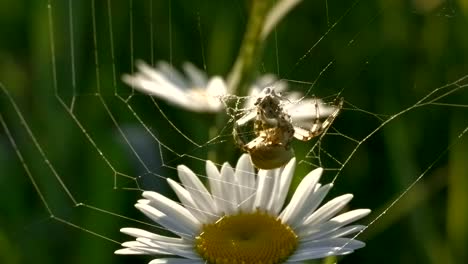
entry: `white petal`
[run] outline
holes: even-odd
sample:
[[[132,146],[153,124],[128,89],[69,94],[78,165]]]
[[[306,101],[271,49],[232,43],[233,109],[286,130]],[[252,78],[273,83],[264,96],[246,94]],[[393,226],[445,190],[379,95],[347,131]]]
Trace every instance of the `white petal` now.
[[[195,87],[205,87],[207,83],[207,77],[205,73],[190,63],[183,63],[183,68],[188,77],[192,83]]]
[[[157,234],[152,233],[142,229],[136,228],[124,228],[120,229],[120,232],[132,236],[136,238],[138,237],[142,237],[154,240],[171,243],[187,243],[186,241],[180,238],[170,237],[164,236]]]
[[[184,238],[189,240],[193,240],[196,233],[188,227],[184,225],[185,224],[178,219],[168,216],[159,211],[153,207],[149,205],[141,204],[137,204],[134,206],[155,222],[166,228],[170,231]]]
[[[318,240],[302,242],[299,246],[299,249],[307,248],[311,249],[318,248],[330,248],[349,249],[353,250],[361,248],[365,246],[365,243],[361,241],[353,239],[345,238],[330,238],[328,239]]]
[[[335,198],[328,202],[317,210],[312,215],[305,219],[303,225],[312,225],[321,223],[328,220],[344,208],[345,205],[352,199],[353,195],[351,194],[346,194]]]
[[[305,213],[308,213],[304,209],[308,210],[308,207],[304,205],[311,195],[313,195],[313,191],[323,171],[323,168],[317,168],[306,175],[297,188],[290,202],[286,208],[284,213],[281,218],[284,223],[288,223],[290,227],[295,227],[303,218]]]
[[[203,103],[205,103],[207,108],[207,110],[215,112],[221,109],[222,109],[223,105],[222,101],[223,97],[227,94],[227,90],[226,85],[224,81],[221,77],[215,76],[209,80],[208,84],[207,84],[205,97]]]
[[[206,87],[199,88],[195,87],[187,91],[187,95],[188,95],[190,99],[190,106],[193,111],[206,112],[216,112],[222,109],[223,105],[222,100],[226,94],[226,87],[224,82],[222,78],[216,76],[209,80]]]
[[[207,85],[206,91],[208,95],[214,98],[219,103],[223,96],[225,96],[227,92],[226,84],[222,78],[218,76],[213,76],[209,81]]]
[[[190,193],[178,183],[171,179],[172,178],[167,178],[167,181],[170,186],[176,194],[180,201],[187,210],[189,210],[192,215],[199,220],[206,220],[204,215],[202,213],[198,208],[190,195]]]
[[[200,259],[192,259],[174,258],[163,258],[159,259],[155,259],[149,262],[148,264],[204,264],[205,262],[204,260]]]
[[[200,208],[191,196],[189,192],[184,188],[172,179],[168,178],[167,181],[176,194],[179,199],[187,210],[196,218],[201,222],[203,223],[207,223],[212,222],[215,218],[216,220],[217,216],[211,212],[207,212]]]
[[[302,230],[305,229],[309,228],[310,225],[304,225],[304,221],[319,207],[321,203],[328,193],[329,191],[333,186],[334,185],[330,183],[322,187],[318,187],[321,185],[317,183],[313,194],[309,199],[304,205],[303,208],[302,219],[295,228],[296,232],[301,233]]]
[[[347,236],[351,234],[357,233],[365,229],[368,226],[360,225],[349,225],[351,226],[340,227],[342,228],[330,229],[319,229],[315,232],[309,235],[301,236],[301,241],[305,241],[321,239],[326,238],[324,237],[334,238]]]
[[[331,219],[330,222],[334,222],[341,223],[345,225],[349,223],[353,222],[362,218],[368,215],[371,211],[370,209],[354,209],[356,210],[349,211],[339,215]]]
[[[341,237],[347,236],[349,235],[358,233],[366,229],[368,227],[364,225],[351,225],[349,226],[343,227],[338,229],[331,233],[327,234],[328,237],[336,238]]]
[[[136,202],[142,204],[149,204],[152,202],[150,200],[146,199],[140,199]]]
[[[221,178],[220,173],[216,166],[215,166],[213,162],[212,162],[208,160],[206,162],[206,171],[210,188],[212,194],[212,198],[215,206],[215,212],[218,216],[224,213],[224,203],[222,199],[223,195],[221,187]]]
[[[364,246],[366,244],[360,241],[344,238],[334,238],[332,239],[326,239],[318,241],[311,241],[304,243],[300,243],[299,247],[294,253],[288,260],[287,263],[290,262],[300,261],[309,259],[313,259],[322,258],[327,256],[338,255],[342,255],[351,253],[355,250]]]
[[[179,221],[190,230],[195,233],[199,231],[201,224],[188,210],[176,202],[156,192],[149,191],[145,191],[142,195],[147,199],[151,200],[151,206],[169,217],[177,219]]]
[[[255,172],[248,154],[243,154],[239,159],[237,163],[235,171],[235,175],[234,175],[239,186],[239,197],[238,199],[240,210],[247,213],[252,211],[255,197],[256,187]]]
[[[176,94],[185,94],[186,90],[188,86],[186,82],[181,79],[178,81],[172,81],[170,76],[172,71],[170,73],[169,71],[165,72],[166,67],[158,67],[158,69],[153,68],[147,64],[142,61],[137,61],[136,65],[139,70],[139,72],[134,76],[138,76],[140,79],[144,79],[158,86],[163,90],[168,89],[172,89],[170,90],[178,93]],[[165,63],[161,62],[158,64],[159,66]]]
[[[190,193],[194,201],[198,206],[201,209],[208,213],[215,215],[216,213],[216,208],[213,200],[209,192],[200,180],[189,168],[184,165],[178,165],[177,169],[179,177],[184,186]]]
[[[332,114],[336,109],[336,107],[325,103],[319,99],[305,99],[298,102],[289,103],[284,106],[285,111],[289,114],[294,123],[309,122],[315,119],[319,116],[319,118],[325,118]]]
[[[140,255],[147,254],[144,252],[136,249],[130,248],[125,248],[114,251],[114,254],[121,255]]]
[[[360,219],[364,217],[370,213],[370,209],[356,209],[358,210],[353,210],[342,214],[333,218],[326,222],[316,225],[308,225],[309,228],[306,228],[302,231],[300,231],[301,237],[306,240],[311,239],[320,235],[318,233],[322,234],[321,236],[334,231],[341,227]]]
[[[281,181],[282,183],[281,173],[283,169],[281,168],[274,169],[272,173],[273,174],[272,178],[273,182],[273,185],[271,189],[271,194],[273,194],[274,195],[270,195],[268,204],[266,210],[272,215],[277,215],[278,211],[277,210],[277,203],[276,205],[277,199],[277,195],[275,194],[278,194],[281,188]]]
[[[175,250],[181,251],[180,250],[188,251],[192,252],[190,254],[194,253],[193,248],[193,243],[191,242],[184,243],[176,242],[176,243],[160,241],[161,240],[153,240],[149,238],[141,237],[137,237],[136,241],[141,243],[145,245],[145,246],[157,248],[161,249],[166,250],[172,254],[176,254],[178,255],[180,254],[176,253],[170,251]]]
[[[259,170],[258,175],[258,186],[254,204],[254,210],[259,209],[263,211],[267,211],[271,208],[267,207],[270,205],[270,201],[272,194],[272,190],[274,183],[275,170]]]
[[[226,161],[223,165],[221,169],[221,182],[222,198],[224,211],[227,215],[231,215],[237,213],[239,209],[238,210],[238,206],[237,195],[238,191],[237,187],[238,185],[235,181],[234,175],[234,171],[230,165]]]
[[[318,248],[316,249],[311,249],[297,250],[294,254],[290,256],[286,262],[287,263],[296,263],[297,261],[308,260],[323,258],[330,256],[343,255],[349,254],[353,252],[353,250],[341,249],[342,250],[335,248]]]
[[[305,100],[303,95],[302,94],[302,93],[295,91],[288,91],[286,95],[285,94],[286,100],[283,100],[287,102],[288,103],[284,103],[283,108],[285,110],[289,109],[295,105]],[[286,88],[285,89],[287,88],[287,84],[285,84]]]
[[[169,84],[161,84],[151,80],[144,78],[138,74],[134,76],[126,75],[122,75],[122,80],[129,85],[137,89],[146,94],[158,97],[163,99],[170,103],[183,107],[187,107],[189,101],[186,96],[186,94],[176,87]]]
[[[123,249],[122,249],[115,251],[115,254],[134,254],[138,255],[145,254],[157,254],[170,255],[171,253],[166,250],[166,249],[159,246],[155,247],[150,247],[144,243],[140,241],[130,241],[122,243],[122,246],[129,248],[127,250]]]
[[[146,245],[138,241],[129,241],[122,243],[122,246],[130,248],[145,247],[146,247]]]
[[[264,88],[269,86],[274,88],[276,92],[280,92],[283,91],[279,89],[278,85],[280,82],[274,74],[264,74],[255,80],[255,81],[252,88],[251,87],[251,91],[250,95],[256,97],[260,92]]]
[[[160,72],[161,72],[165,79],[169,81],[174,84],[174,86],[180,87],[183,88],[191,88],[191,84],[189,84],[184,76],[172,66],[166,62],[162,61],[158,62],[156,70]]]
[[[142,78],[152,82],[160,84],[162,80],[167,82],[167,79],[162,72],[145,63],[144,61],[139,60],[136,62],[136,66],[139,71],[135,74]],[[171,83],[168,84],[171,86],[176,87]],[[178,87],[177,88],[178,89],[180,89],[181,93],[183,90]]]
[[[292,179],[294,174],[296,163],[296,159],[292,158],[287,164],[282,171],[280,177],[281,183],[280,181],[280,186],[278,190],[277,195],[274,195],[275,202],[274,206],[273,210],[272,208],[274,214],[278,214],[283,207],[285,200],[287,196]]]
[[[147,246],[143,247],[137,247],[131,248],[135,250],[141,251],[144,253],[142,254],[153,255],[171,255],[170,253],[162,249],[152,247],[148,247]]]
[[[149,248],[160,250],[164,250],[168,252],[172,255],[176,255],[184,257],[184,258],[195,259],[199,258],[199,255],[194,251],[193,246],[194,245],[180,244],[174,244],[155,241],[145,238],[137,238],[137,241],[140,242],[144,244]]]
[[[242,126],[251,120],[255,118],[257,114],[255,110],[253,109],[248,112],[248,113],[244,115],[236,121],[236,123],[238,126]]]

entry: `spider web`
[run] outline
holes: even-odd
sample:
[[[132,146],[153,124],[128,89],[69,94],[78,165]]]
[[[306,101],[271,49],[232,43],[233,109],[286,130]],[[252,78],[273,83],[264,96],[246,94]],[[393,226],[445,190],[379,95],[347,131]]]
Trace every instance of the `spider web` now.
[[[245,111],[245,101],[253,98],[231,95],[225,98],[230,106],[224,119],[213,122],[215,115],[190,113],[154,98],[139,94],[120,81],[121,74],[134,72],[134,59],[141,58],[153,65],[159,60],[167,60],[176,67],[183,61],[192,61],[211,74],[226,74],[233,59],[209,52],[221,46],[241,41],[225,33],[238,30],[229,19],[245,26],[245,11],[241,3],[233,2],[227,7],[206,2],[195,4],[193,10],[178,1],[129,1],[120,3],[89,0],[78,3],[71,1],[41,3],[40,13],[46,24],[41,36],[48,50],[40,58],[49,65],[38,74],[37,87],[32,98],[25,97],[6,80],[0,84],[2,90],[0,119],[2,148],[4,152],[2,171],[8,171],[11,177],[2,179],[13,191],[4,191],[7,201],[19,211],[8,218],[23,238],[17,243],[7,240],[6,245],[30,252],[29,257],[18,254],[16,258],[54,263],[76,255],[76,262],[123,262],[127,258],[113,255],[120,243],[131,239],[118,233],[120,227],[131,226],[166,231],[149,222],[131,207],[143,190],[151,189],[173,198],[166,182],[167,177],[177,179],[176,166],[184,163],[203,178],[205,159],[213,159],[219,165],[228,160],[232,165],[241,152],[223,153],[219,150],[233,147],[232,126],[238,113]],[[468,128],[466,119],[468,72],[448,56],[461,56],[463,49],[458,48],[434,61],[415,63],[413,75],[401,73],[410,69],[393,67],[404,65],[405,49],[396,49],[394,61],[388,61],[386,41],[374,43],[380,26],[393,21],[386,9],[364,1],[356,1],[343,6],[328,0],[319,3],[304,3],[290,14],[275,31],[267,47],[261,69],[262,73],[274,73],[294,91],[302,91],[304,98],[316,96],[331,105],[336,98],[345,97],[344,108],[331,127],[320,136],[309,141],[293,143],[298,163],[295,184],[312,168],[323,166],[326,170],[321,182],[334,182],[335,187],[329,197],[348,192],[355,194],[352,208],[373,208],[373,215],[368,217],[369,227],[357,237],[368,242],[368,246],[343,260],[366,262],[384,253],[378,248],[392,240],[391,231],[401,234],[410,229],[413,234],[437,234],[440,230],[434,227],[441,219],[429,220],[423,228],[414,224],[429,215],[439,217],[446,210],[430,214],[425,206],[432,201],[449,203],[454,196],[447,189],[452,182],[444,175],[467,172],[462,162]],[[428,32],[433,27],[450,26],[455,31],[463,21],[462,10],[449,1],[431,9],[414,1],[409,19],[426,18]],[[409,248],[418,248],[413,260],[435,260],[439,257],[428,253],[432,247],[423,243]],[[287,30],[313,14],[316,28],[298,29],[293,36]],[[463,46],[460,38],[447,43],[435,43],[441,47],[426,46],[428,52],[436,52],[445,47]],[[70,250],[43,257],[43,251],[56,249],[65,244]],[[392,38],[411,39],[389,29]],[[187,50],[184,45],[189,39],[195,48]],[[215,9],[220,18],[221,22],[210,16]],[[428,33],[422,32],[422,39],[433,40]],[[216,21],[225,27],[208,26]],[[405,79],[394,80],[392,73]],[[7,233],[7,239],[19,237]],[[211,37],[221,43],[211,44]],[[298,39],[290,44],[286,39]],[[191,30],[181,30],[188,25]]]

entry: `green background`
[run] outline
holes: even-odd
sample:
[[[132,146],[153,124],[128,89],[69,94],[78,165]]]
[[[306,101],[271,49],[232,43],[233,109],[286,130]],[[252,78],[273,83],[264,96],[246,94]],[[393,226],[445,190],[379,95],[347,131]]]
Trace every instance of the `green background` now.
[[[232,149],[229,123],[212,144],[203,144],[210,139],[206,129],[212,125],[213,115],[189,113],[158,100],[159,109],[149,97],[134,92],[120,81],[121,74],[134,71],[134,61],[140,58],[152,64],[161,60],[168,61],[177,67],[188,60],[211,74],[226,76],[236,57],[247,21],[248,1],[88,1],[49,1],[24,1],[2,0],[0,7],[0,83],[17,104],[46,158],[39,151],[5,92],[0,95],[0,112],[11,136],[3,125],[0,130],[0,263],[147,263],[151,257],[117,256],[112,252],[120,247],[117,243],[131,239],[117,231],[123,226],[139,226],[155,231],[158,229],[132,220],[148,221],[132,206],[140,195],[140,189],[152,189],[170,195],[163,177],[176,177],[174,167],[183,162],[203,175],[203,162],[189,157],[179,157],[173,153],[185,153],[205,160],[214,149]],[[330,102],[338,95],[345,97],[345,107],[329,132],[336,132],[323,138],[322,148],[342,163],[358,145],[357,151],[342,170],[329,197],[352,192],[355,197],[348,208],[369,208],[374,211],[360,223],[368,223],[375,219],[410,186],[409,192],[359,236],[368,246],[344,258],[339,258],[339,263],[463,263],[468,260],[468,135],[459,136],[468,124],[468,93],[465,80],[438,90],[468,74],[468,2],[463,0],[414,0],[342,1],[306,0],[291,12],[268,40],[260,69],[260,73],[274,73],[288,81],[292,90],[307,91]],[[293,143],[298,159],[302,161],[297,170],[297,181],[319,161],[304,156],[316,141]],[[389,118],[406,109],[410,109],[379,129],[367,140],[361,141]],[[325,168],[340,168],[339,164],[320,152]],[[164,167],[160,159],[158,142],[147,131],[151,132],[174,152],[162,148]],[[440,96],[434,103],[412,108],[420,99],[436,91],[425,103]],[[168,123],[168,118],[178,129],[202,146],[190,143]],[[331,181],[337,172],[330,169],[322,178],[323,183]],[[334,62],[312,88],[311,83],[330,62]],[[239,152],[224,153],[232,165]],[[134,117],[134,112],[141,118],[147,129]],[[100,155],[87,136],[95,143],[104,156]],[[16,149],[21,153],[24,163],[17,158]],[[79,129],[74,117],[85,128]],[[18,147],[12,148],[11,138]],[[421,180],[412,185],[421,174]]]

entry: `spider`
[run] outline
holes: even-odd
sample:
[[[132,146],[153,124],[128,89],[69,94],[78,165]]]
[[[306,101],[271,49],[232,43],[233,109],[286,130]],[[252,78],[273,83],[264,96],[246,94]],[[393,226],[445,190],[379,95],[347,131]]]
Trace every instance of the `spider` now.
[[[307,141],[318,136],[328,128],[339,113],[343,104],[343,98],[338,99],[333,110],[322,123],[320,120],[319,109],[315,99],[315,116],[310,122],[301,122],[301,124],[293,125],[290,115],[283,109],[282,104],[288,100],[275,92],[271,87],[265,87],[254,104],[256,111],[253,110],[246,113],[234,123],[233,135],[236,142],[243,151],[249,153],[253,164],[260,169],[272,169],[280,167],[286,164],[290,159],[294,157],[294,152],[291,146],[293,138],[303,141]],[[248,136],[252,136],[251,129],[256,137],[249,141]],[[248,126],[249,122],[254,119],[253,125]]]

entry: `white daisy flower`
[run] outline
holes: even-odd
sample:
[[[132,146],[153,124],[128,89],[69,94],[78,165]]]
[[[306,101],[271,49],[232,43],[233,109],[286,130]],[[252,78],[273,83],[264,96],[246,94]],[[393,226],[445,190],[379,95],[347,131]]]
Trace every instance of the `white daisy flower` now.
[[[224,110],[224,105],[223,100],[228,93],[225,81],[219,76],[207,77],[206,73],[197,68],[192,64],[187,62],[183,66],[185,75],[176,70],[166,62],[159,62],[155,69],[142,61],[137,61],[136,64],[138,71],[132,75],[126,74],[122,75],[122,80],[129,85],[146,94],[163,99],[170,103],[185,109],[196,112],[218,112]],[[318,110],[319,117],[331,115],[335,107],[324,104],[320,99],[310,99],[300,100],[301,95],[296,92],[290,92],[284,98],[290,102],[284,105],[284,109],[292,116],[294,121],[300,124],[310,123],[310,120],[316,118]],[[274,86],[275,91],[279,92],[283,92],[287,90],[287,84],[282,81],[278,81],[274,75],[267,74],[259,77],[252,85],[246,101],[244,105],[245,109],[252,109],[257,98],[265,87]]]
[[[184,75],[165,62],[159,62],[156,68],[154,68],[141,61],[137,61],[136,65],[139,71],[132,75],[125,74],[122,78],[124,82],[142,92],[154,96],[164,99],[168,102],[191,111],[198,112],[218,112],[224,108],[221,99],[226,93],[227,89],[224,81],[220,76],[215,76],[209,79],[205,73],[190,63],[185,63],[183,67],[185,75]]]
[[[288,205],[284,205],[296,165],[294,157],[284,168],[272,170],[260,170],[256,176],[248,155],[243,155],[239,160],[235,169],[225,162],[220,172],[212,162],[207,161],[206,170],[210,192],[190,169],[183,165],[177,167],[179,177],[182,185],[170,179],[167,180],[181,202],[180,204],[158,193],[149,191],[143,192],[143,198],[135,206],[146,215],[164,228],[174,233],[176,237],[167,237],[137,228],[122,228],[121,232],[135,237],[136,241],[122,243],[124,248],[117,250],[115,254],[144,254],[159,255],[149,264],[168,263],[299,263],[306,260],[347,254],[365,246],[363,242],[347,237],[366,229],[365,225],[347,225],[369,214],[369,209],[358,209],[337,215],[353,197],[350,193],[335,198],[319,207],[333,184],[322,185],[317,183],[324,169],[319,168],[312,171],[302,179]]]

